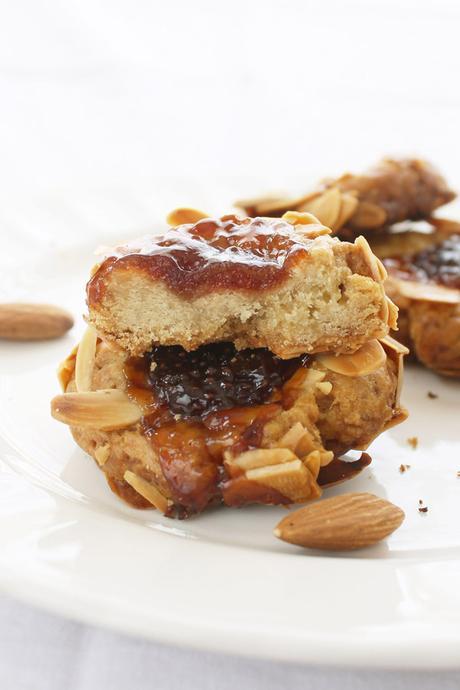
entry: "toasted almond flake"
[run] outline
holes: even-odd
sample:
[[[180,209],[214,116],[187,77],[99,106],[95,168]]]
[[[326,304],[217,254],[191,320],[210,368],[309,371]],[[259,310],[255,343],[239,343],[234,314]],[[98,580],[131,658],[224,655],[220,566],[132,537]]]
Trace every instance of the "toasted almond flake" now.
[[[316,384],[316,388],[322,393],[325,395],[329,395],[332,390],[332,383],[328,381],[324,381]]]
[[[57,376],[63,392],[65,392],[70,381],[74,373],[76,357],[78,346],[75,346],[72,350],[69,356],[59,364],[57,372]]]
[[[317,497],[322,493],[314,478],[299,458],[292,461],[277,465],[252,469],[246,472],[247,479],[255,481],[265,486],[271,487],[292,501],[297,502],[307,500]]]
[[[347,222],[353,215],[358,205],[358,200],[355,196],[350,193],[341,193],[341,203],[339,215],[336,221],[333,230],[340,230]]]
[[[362,228],[363,230],[376,228],[384,225],[387,219],[387,215],[383,208],[369,202],[360,201],[352,219],[353,225],[356,228]]]
[[[445,286],[406,280],[401,280],[390,276],[388,283],[394,289],[402,296],[412,300],[435,302],[449,304],[456,304],[460,303],[460,290],[445,287]]]
[[[305,435],[306,429],[300,422],[296,422],[276,443],[276,447],[281,448],[286,448],[294,452],[295,452],[298,445],[301,440]]]
[[[105,431],[124,428],[131,426],[140,420],[142,413],[141,409],[122,391],[114,389],[77,393],[66,393],[56,396],[51,402],[51,413],[54,418],[66,424],[74,426],[81,426]]]
[[[327,451],[323,450],[321,451],[320,452],[320,461],[321,467],[327,466],[334,458],[334,453],[331,451]]]
[[[95,330],[92,326],[88,326],[78,346],[75,367],[75,383],[78,392],[86,392],[91,390],[93,374],[95,362],[97,339],[97,334]]]
[[[154,486],[143,478],[128,470],[124,474],[124,480],[136,491],[148,501],[157,509],[165,514],[169,504],[167,498]]]
[[[386,363],[386,353],[382,346],[378,340],[371,340],[354,353],[337,355],[331,354],[323,354],[317,355],[317,360],[328,369],[337,373],[353,377],[360,376],[364,376],[378,369]]]
[[[295,226],[298,233],[300,233],[309,239],[314,239],[321,236],[331,234],[331,229],[322,224],[315,216],[310,213],[293,211],[287,211],[282,217],[282,219]]]
[[[360,249],[365,260],[370,270],[372,278],[379,283],[383,282],[382,275],[385,270],[381,264],[380,260],[376,257],[367,241],[363,236],[360,236],[355,239],[354,245]]]
[[[321,454],[319,450],[316,450],[309,453],[302,461],[307,468],[315,479],[317,478],[320,470],[321,464]]]
[[[306,203],[302,206],[302,210],[310,212],[319,219],[326,227],[335,228],[335,224],[339,217],[341,208],[341,192],[335,187],[331,187],[324,192],[318,197]]]
[[[390,329],[394,330],[398,330],[398,319],[399,309],[395,303],[387,296],[386,300],[388,308],[388,313],[387,322]]]
[[[110,455],[110,445],[107,443],[98,447],[94,452],[94,456],[99,465],[102,466],[106,463]]]
[[[302,437],[300,438],[295,450],[297,454],[301,457],[308,455],[311,451],[315,450],[318,444],[316,444],[311,433],[308,429],[305,429]]]
[[[380,342],[383,346],[387,352],[392,351],[397,354],[405,355],[409,354],[409,349],[397,340],[390,336],[386,336],[382,338],[381,337]]]
[[[262,448],[244,452],[237,456],[232,458],[230,454],[224,458],[231,464],[245,471],[252,469],[257,468],[284,463],[293,460],[297,459],[293,451],[287,448]]]
[[[192,224],[196,223],[201,220],[209,217],[209,214],[206,214],[198,210],[190,208],[177,208],[170,212],[167,216],[166,221],[170,227],[176,227],[183,224]]]

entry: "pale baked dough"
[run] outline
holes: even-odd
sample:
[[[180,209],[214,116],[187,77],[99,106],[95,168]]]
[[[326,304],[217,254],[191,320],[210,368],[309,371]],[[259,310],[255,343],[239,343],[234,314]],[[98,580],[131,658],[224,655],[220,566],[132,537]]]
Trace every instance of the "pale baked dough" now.
[[[164,282],[153,279],[148,272],[133,268],[117,270],[117,262],[105,276],[103,296],[96,303],[89,302],[89,320],[103,337],[133,354],[142,354],[156,344],[169,345],[178,344],[190,351],[204,344],[220,341],[233,341],[238,349],[264,347],[283,358],[322,351],[353,352],[370,339],[384,337],[388,332],[388,306],[380,276],[376,275],[374,259],[362,244],[342,242],[335,238],[319,237],[313,240],[304,239],[308,252],[292,271],[290,276],[277,287],[256,292],[241,290],[215,290],[201,296],[187,298],[169,289]]]

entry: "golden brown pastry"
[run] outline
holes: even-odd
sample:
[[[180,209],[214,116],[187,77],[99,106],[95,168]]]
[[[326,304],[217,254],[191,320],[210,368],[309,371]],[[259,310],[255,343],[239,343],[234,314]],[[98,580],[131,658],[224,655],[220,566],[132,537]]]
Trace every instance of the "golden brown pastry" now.
[[[428,218],[434,210],[454,199],[456,195],[448,186],[445,180],[430,163],[417,159],[394,159],[386,158],[368,171],[360,175],[348,173],[336,179],[327,179],[314,191],[302,197],[290,198],[269,197],[237,202],[237,206],[242,207],[249,216],[257,215],[278,216],[289,210],[305,211],[315,214],[319,220],[333,229],[336,233],[348,238],[371,231],[375,231],[405,220],[416,220]]]
[[[96,271],[88,286],[90,325],[79,345],[59,368],[63,393],[52,401],[52,416],[69,425],[77,443],[98,462],[114,492],[134,507],[156,507],[168,516],[186,517],[216,503],[236,507],[250,503],[281,504],[303,502],[320,496],[322,485],[334,483],[356,473],[369,460],[349,464],[337,458],[349,449],[364,449],[380,432],[405,418],[398,402],[404,349],[385,334],[395,323],[395,307],[384,297],[382,283],[386,272],[362,239],[352,244],[329,239],[326,228],[307,215],[291,214],[274,224],[266,219],[241,221],[230,216],[219,220],[203,219],[151,239],[133,254],[133,245],[108,258]]]

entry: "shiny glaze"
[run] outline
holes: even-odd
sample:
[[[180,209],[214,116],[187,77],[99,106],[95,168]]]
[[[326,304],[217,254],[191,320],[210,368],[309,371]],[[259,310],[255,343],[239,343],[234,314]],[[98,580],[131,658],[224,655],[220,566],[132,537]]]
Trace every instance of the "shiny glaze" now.
[[[204,219],[194,224],[181,225],[160,236],[151,236],[119,248],[103,262],[87,285],[88,305],[98,303],[103,297],[107,280],[113,270],[138,270],[147,274],[155,281],[163,281],[170,290],[179,295],[190,297],[224,289],[231,290],[261,291],[275,287],[287,279],[300,258],[307,255],[311,241],[296,235],[292,225],[280,219],[266,218],[240,219],[231,214],[218,219]]]
[[[240,505],[251,501],[287,503],[287,499],[270,490],[258,491],[256,487],[239,484],[230,486],[223,462],[224,450],[231,448],[235,454],[248,449],[260,447],[264,425],[286,405],[292,396],[292,386],[296,386],[301,374],[299,368],[290,381],[273,392],[264,404],[213,411],[203,416],[200,420],[183,418],[170,410],[167,405],[159,402],[152,388],[149,376],[150,360],[147,355],[142,358],[132,358],[125,364],[125,372],[128,382],[128,394],[143,408],[144,414],[141,422],[144,433],[154,447],[175,504],[170,513],[180,518],[202,510],[209,504],[223,500],[230,505]]]
[[[433,282],[449,288],[460,289],[460,234],[452,234],[440,243],[434,244],[411,256],[390,257],[383,261],[389,273],[395,277],[423,282]]]

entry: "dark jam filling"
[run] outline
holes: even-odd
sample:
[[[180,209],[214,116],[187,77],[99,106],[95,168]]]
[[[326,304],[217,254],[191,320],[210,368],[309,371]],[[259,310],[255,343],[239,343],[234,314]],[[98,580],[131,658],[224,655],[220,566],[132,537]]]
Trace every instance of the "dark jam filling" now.
[[[265,424],[282,410],[290,407],[302,385],[310,359],[308,355],[290,360],[282,360],[264,349],[237,351],[230,342],[205,346],[190,354],[179,347],[160,347],[143,357],[129,359],[125,366],[129,395],[143,408],[142,429],[155,451],[174,502],[170,512],[179,518],[204,510],[207,505],[223,500],[229,505],[239,505],[246,502],[285,503],[289,500],[269,489],[260,490],[241,476],[236,484],[229,480],[223,462],[225,451],[230,449],[236,454],[252,448],[260,448]]]
[[[154,349],[147,357],[149,365],[149,381],[159,403],[167,405],[171,412],[187,419],[199,420],[209,413],[232,408],[259,405],[267,401],[276,389],[281,388],[286,381],[306,362],[307,356],[284,360],[274,355],[267,349],[249,349],[238,351],[232,343],[217,343],[203,346],[189,353],[179,346],[161,346]]]
[[[398,257],[390,258],[384,261],[387,268],[393,273],[398,273],[408,278],[414,278],[423,282],[433,282],[454,289],[460,289],[460,234],[452,234],[440,244],[433,245],[410,257]]]
[[[162,236],[151,236],[117,249],[112,256],[106,259],[88,284],[87,289],[89,305],[103,300],[107,277],[115,270],[141,270],[155,280],[163,281],[171,291],[188,297],[222,289],[257,291],[271,288],[283,282],[289,275],[299,258],[308,252],[309,241],[302,239],[295,233],[292,225],[280,219],[266,218],[240,219],[230,214],[219,219],[204,219],[193,225],[183,225],[170,230]]]

